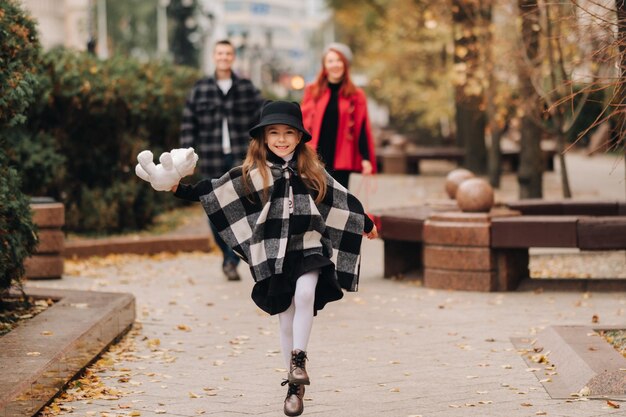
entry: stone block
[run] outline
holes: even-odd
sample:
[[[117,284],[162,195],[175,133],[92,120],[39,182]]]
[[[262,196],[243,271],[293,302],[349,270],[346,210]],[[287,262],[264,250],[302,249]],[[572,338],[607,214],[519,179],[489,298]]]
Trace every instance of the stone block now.
[[[64,220],[64,205],[61,203],[43,203],[41,204],[31,204],[30,207],[33,213],[33,222],[41,228],[60,228],[65,224]]]
[[[24,264],[26,272],[26,276],[28,279],[47,278],[61,278],[64,270],[64,259],[60,254],[54,255],[41,255],[35,254],[25,260]]]
[[[426,267],[424,270],[424,286],[430,288],[487,292],[496,290],[496,277],[494,271],[470,271],[452,270],[436,269]]]
[[[429,268],[468,271],[486,271],[495,270],[495,259],[490,248],[486,247],[482,248],[474,247],[435,246],[429,245],[424,245],[424,267]]]
[[[426,244],[439,245],[470,246],[475,246],[488,247],[490,244],[490,226],[488,223],[468,222],[451,222],[427,220],[424,224],[423,233],[423,240]]]
[[[40,229],[38,233],[39,242],[36,248],[36,253],[42,254],[55,253],[57,254],[63,252],[64,246],[64,234],[61,230],[57,229]]]

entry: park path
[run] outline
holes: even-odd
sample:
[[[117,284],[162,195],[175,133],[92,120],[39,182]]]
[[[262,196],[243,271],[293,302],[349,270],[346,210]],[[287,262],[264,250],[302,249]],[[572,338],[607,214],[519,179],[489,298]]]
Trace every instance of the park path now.
[[[548,325],[589,324],[595,314],[603,325],[623,325],[626,317],[626,293],[528,292],[496,293],[457,292],[427,289],[414,282],[382,279],[382,241],[366,241],[363,246],[362,280],[359,293],[347,293],[343,299],[322,309],[315,321],[309,349],[309,372],[313,383],[305,392],[305,415],[324,417],[494,416],[521,417],[540,415],[578,417],[624,415],[625,411],[609,407],[604,401],[552,400],[510,342],[510,337],[531,337]],[[253,280],[242,265],[242,282],[227,282],[222,276],[218,255],[197,253],[146,257],[123,255],[68,263],[63,280],[30,282],[34,286],[134,293],[137,300],[137,326],[93,368],[97,383],[69,391],[70,397],[45,411],[44,415],[115,416],[247,416],[281,416],[285,389],[279,385],[285,374],[278,346],[278,320],[259,311],[249,298]],[[450,167],[432,164],[430,174],[417,177],[379,176],[377,191],[369,196],[370,208],[391,207],[444,197],[441,171]],[[589,159],[581,156],[571,168],[573,190],[582,198],[623,198],[623,163],[611,173],[612,159],[603,155]],[[515,198],[515,178],[507,175],[498,199]],[[546,175],[546,187],[554,198],[558,182],[555,173]],[[356,180],[351,189],[359,188]]]

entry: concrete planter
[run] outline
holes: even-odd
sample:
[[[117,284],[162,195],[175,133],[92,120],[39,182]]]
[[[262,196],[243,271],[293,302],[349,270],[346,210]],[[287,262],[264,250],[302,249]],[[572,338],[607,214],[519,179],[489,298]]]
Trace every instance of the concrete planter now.
[[[62,229],[64,222],[64,208],[63,204],[47,198],[41,198],[39,199],[33,199],[30,206],[33,212],[33,222],[38,226],[39,232],[39,242],[37,246],[35,254],[25,260],[26,277],[29,279],[61,279],[64,268],[63,262],[64,240],[64,235]]]

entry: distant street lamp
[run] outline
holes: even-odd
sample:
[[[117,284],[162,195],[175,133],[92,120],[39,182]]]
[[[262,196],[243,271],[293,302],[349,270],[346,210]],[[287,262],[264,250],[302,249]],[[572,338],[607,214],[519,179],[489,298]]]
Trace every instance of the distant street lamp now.
[[[291,88],[295,90],[300,90],[304,88],[305,86],[305,81],[303,77],[299,75],[293,75],[291,79]]]
[[[169,6],[170,0],[159,0],[157,7],[157,50],[160,57],[163,58],[167,56],[168,50],[167,21],[167,7]]]
[[[107,18],[106,9],[106,0],[98,0],[97,7],[97,15],[98,37],[98,41],[96,47],[97,54],[98,58],[103,59],[108,59],[109,55],[108,48]]]

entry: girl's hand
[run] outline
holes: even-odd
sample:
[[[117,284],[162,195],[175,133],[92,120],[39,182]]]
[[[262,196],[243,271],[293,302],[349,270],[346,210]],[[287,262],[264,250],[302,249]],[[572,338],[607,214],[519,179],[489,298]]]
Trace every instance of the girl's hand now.
[[[362,163],[362,174],[366,176],[371,175],[373,171],[373,168],[371,162],[367,160],[363,160]]]
[[[171,189],[171,191],[175,193],[177,191],[178,185],[177,183],[176,185],[174,185]]]
[[[366,237],[371,240],[372,239],[374,239],[378,237],[378,232],[376,227],[375,224],[370,232],[366,233]]]

